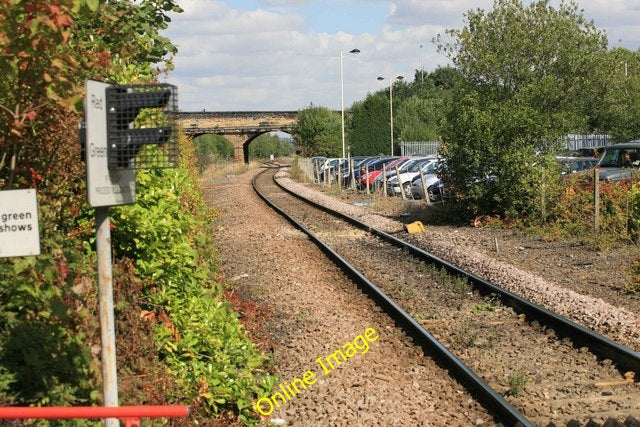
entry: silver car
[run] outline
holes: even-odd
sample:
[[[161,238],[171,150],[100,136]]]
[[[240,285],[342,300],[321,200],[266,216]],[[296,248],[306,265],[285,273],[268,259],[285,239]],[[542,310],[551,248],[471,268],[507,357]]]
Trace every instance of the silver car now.
[[[414,199],[424,199],[425,197],[422,181],[419,175],[415,177],[411,183],[411,194]],[[437,170],[424,174],[425,182],[424,187],[428,188],[432,185],[439,181]]]
[[[441,160],[434,156],[429,158],[424,158],[415,163],[408,169],[396,176],[394,172],[387,180],[387,191],[388,195],[399,196],[401,191],[403,190],[406,197],[412,198],[411,181],[420,174],[420,169],[425,174],[436,171]],[[400,181],[397,180],[399,176]]]
[[[640,140],[635,140],[627,143],[616,144],[606,147],[604,153],[600,159],[597,166],[600,170],[599,173],[600,180],[615,182],[620,182],[630,180],[632,175],[633,170],[638,170],[640,167]]]

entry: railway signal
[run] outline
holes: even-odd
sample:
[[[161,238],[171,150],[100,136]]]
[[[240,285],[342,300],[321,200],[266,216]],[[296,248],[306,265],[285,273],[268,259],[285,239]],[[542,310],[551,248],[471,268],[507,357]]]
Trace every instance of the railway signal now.
[[[135,203],[135,170],[143,168],[160,168],[175,167],[178,157],[175,117],[177,110],[177,90],[174,85],[160,84],[115,85],[88,79],[86,86],[85,113],[85,125],[80,127],[80,140],[83,148],[87,169],[87,192],[89,204],[94,207],[111,206]]]
[[[154,154],[146,156],[138,161],[136,166],[136,159],[144,145],[161,145],[169,142],[173,132],[172,114],[176,109],[171,107],[170,101],[175,101],[175,86],[163,84],[161,85],[144,85],[112,86],[106,88],[106,98],[108,165],[110,169],[133,169],[152,165],[155,160]],[[169,153],[171,163],[175,161],[173,153]]]

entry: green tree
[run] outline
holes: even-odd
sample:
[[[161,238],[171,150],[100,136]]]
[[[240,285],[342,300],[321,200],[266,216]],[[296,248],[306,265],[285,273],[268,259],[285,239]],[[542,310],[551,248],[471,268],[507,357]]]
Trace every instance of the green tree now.
[[[599,103],[593,103],[592,115],[594,126],[603,132],[610,134],[617,140],[622,142],[640,138],[640,50],[633,52],[623,48],[617,48],[602,54],[602,65],[599,69],[602,80],[600,86],[604,92]]]
[[[449,66],[444,67],[438,66],[433,72],[429,73],[427,77],[430,82],[432,82],[433,87],[443,90],[449,90],[457,88],[464,81],[463,76],[459,69]]]
[[[193,140],[195,151],[195,156],[200,172],[204,171],[209,165],[218,161],[228,161],[233,159],[234,153],[234,149],[232,144],[227,139],[220,135],[212,134],[206,134],[198,137]]]
[[[436,98],[421,98],[414,95],[402,102],[397,109],[394,107],[394,131],[399,141],[434,141],[438,139],[439,135],[439,123],[442,118],[442,99]]]
[[[249,158],[269,158],[271,154],[276,157],[283,156],[287,156],[292,154],[292,144],[285,140],[274,134],[262,134],[250,143],[249,148]]]
[[[312,156],[319,155],[332,157],[336,157],[340,156],[342,152],[341,131],[341,119],[339,114],[324,107],[318,107],[312,105],[299,111],[298,118],[292,134],[299,145],[303,156]]]
[[[467,12],[463,29],[446,31],[451,40],[444,42],[440,38],[440,48],[447,52],[462,74],[465,83],[459,86],[447,104],[446,124],[443,130],[444,153],[448,159],[446,181],[459,196],[476,213],[510,213],[519,215],[531,213],[537,207],[530,202],[536,199],[537,183],[542,175],[554,180],[552,169],[543,171],[548,163],[539,152],[552,153],[560,137],[568,133],[588,130],[590,105],[597,100],[593,85],[599,56],[606,51],[606,37],[584,18],[576,2],[563,0],[557,10],[545,0],[538,1],[525,6],[521,0],[494,0],[494,9],[487,13],[480,9]]]
[[[355,102],[351,108],[351,114],[349,122],[349,143],[352,155],[369,155],[390,154],[390,105],[388,92],[380,91],[373,94],[368,94],[364,101]]]

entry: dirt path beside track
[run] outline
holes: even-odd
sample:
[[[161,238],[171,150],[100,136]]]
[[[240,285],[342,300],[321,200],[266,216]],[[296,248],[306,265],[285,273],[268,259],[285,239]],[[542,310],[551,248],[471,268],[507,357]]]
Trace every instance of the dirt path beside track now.
[[[289,398],[264,419],[275,419],[290,425],[427,425],[442,426],[494,425],[491,416],[444,370],[420,350],[309,241],[262,202],[248,184],[257,170],[245,174],[222,178],[209,184],[215,187],[204,191],[209,204],[222,210],[213,226],[226,276],[234,282],[236,294],[242,299],[269,309],[270,313],[261,326],[251,331],[252,335],[271,350],[275,365],[285,392],[295,378],[303,378],[309,370],[314,373],[313,381],[298,393]],[[349,349],[347,342],[357,347],[357,354],[325,373],[318,360],[325,361],[338,349]],[[367,336],[367,330],[370,338],[367,352],[359,335]],[[263,401],[261,406],[265,412],[270,412],[269,402]]]

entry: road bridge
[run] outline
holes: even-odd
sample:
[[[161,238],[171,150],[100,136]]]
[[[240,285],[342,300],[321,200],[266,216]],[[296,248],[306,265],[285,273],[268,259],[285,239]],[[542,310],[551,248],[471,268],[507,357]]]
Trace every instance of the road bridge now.
[[[177,121],[184,134],[192,138],[206,134],[215,134],[222,135],[231,142],[234,148],[234,161],[239,162],[248,162],[248,145],[259,135],[270,132],[279,131],[291,133],[297,121],[298,111],[257,111],[235,112],[203,112],[178,112]]]

